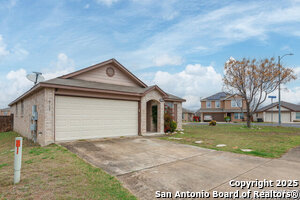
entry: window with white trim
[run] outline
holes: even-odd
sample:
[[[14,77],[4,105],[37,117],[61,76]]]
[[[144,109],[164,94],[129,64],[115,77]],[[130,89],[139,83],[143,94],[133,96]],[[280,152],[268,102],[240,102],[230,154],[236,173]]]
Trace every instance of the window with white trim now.
[[[300,121],[300,112],[296,112],[296,119],[299,119]]]
[[[216,108],[220,108],[220,101],[215,101],[215,106]]]
[[[237,99],[235,100],[231,100],[231,107],[242,107],[242,99]]]
[[[206,101],[206,108],[211,108],[211,102],[210,101]]]
[[[244,113],[234,113],[234,119],[244,119]]]

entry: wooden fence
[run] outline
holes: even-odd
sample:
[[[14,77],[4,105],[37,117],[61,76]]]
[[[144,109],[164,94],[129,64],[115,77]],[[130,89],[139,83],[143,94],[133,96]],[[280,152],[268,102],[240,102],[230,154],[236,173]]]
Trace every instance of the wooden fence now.
[[[11,116],[0,116],[0,133],[3,132],[12,131],[13,129],[13,115],[9,115]]]

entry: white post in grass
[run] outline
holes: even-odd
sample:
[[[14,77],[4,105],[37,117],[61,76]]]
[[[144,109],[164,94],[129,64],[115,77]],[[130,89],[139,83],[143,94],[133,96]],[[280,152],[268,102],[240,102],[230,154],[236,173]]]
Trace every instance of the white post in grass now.
[[[15,140],[15,149],[14,166],[14,184],[16,184],[20,182],[21,165],[22,161],[22,139],[24,138],[20,137],[16,137]]]

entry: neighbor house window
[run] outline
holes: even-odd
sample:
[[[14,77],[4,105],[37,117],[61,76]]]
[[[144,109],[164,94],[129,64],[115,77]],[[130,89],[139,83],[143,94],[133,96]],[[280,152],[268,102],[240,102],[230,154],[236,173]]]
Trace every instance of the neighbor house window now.
[[[234,113],[234,119],[244,119],[244,113]]]
[[[296,119],[300,119],[300,112],[296,112]]]
[[[215,106],[216,108],[220,108],[220,101],[215,101]]]
[[[237,99],[235,100],[231,100],[231,107],[241,107],[242,105],[242,100],[241,99]]]
[[[211,108],[211,102],[210,101],[206,101],[206,108]]]

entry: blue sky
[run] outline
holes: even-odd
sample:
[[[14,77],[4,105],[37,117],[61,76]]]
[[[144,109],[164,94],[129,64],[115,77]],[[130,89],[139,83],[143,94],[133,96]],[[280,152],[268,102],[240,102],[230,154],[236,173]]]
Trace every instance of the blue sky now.
[[[29,0],[0,0],[0,107],[5,107],[12,100],[32,86],[30,82],[26,80],[25,75],[34,71],[41,71],[47,79],[79,69],[111,58],[115,58],[149,85],[156,84],[168,92],[186,98],[185,107],[196,110],[199,106],[199,99],[222,90],[223,65],[230,56],[236,59],[247,58],[263,58],[281,55],[292,51],[295,55],[284,58],[283,64],[288,67],[294,68],[295,72],[300,76],[300,0],[245,1],[191,0],[182,1],[176,0],[86,0],[50,0],[33,1]],[[300,103],[300,83],[299,79],[284,86],[283,99],[295,103]]]

